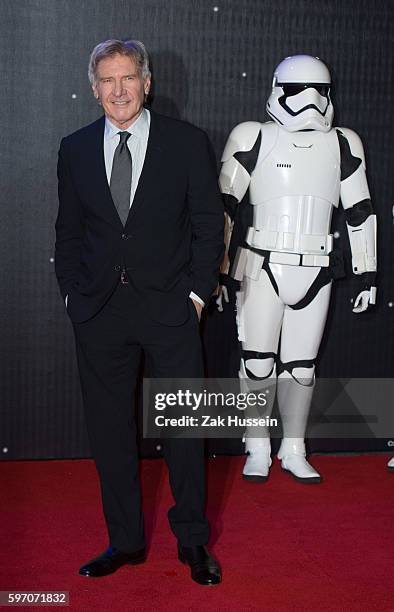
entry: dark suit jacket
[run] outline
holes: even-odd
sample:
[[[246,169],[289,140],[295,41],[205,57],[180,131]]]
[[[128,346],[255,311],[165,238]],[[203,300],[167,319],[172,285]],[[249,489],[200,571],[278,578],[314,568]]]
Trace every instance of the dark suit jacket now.
[[[189,317],[188,296],[192,290],[206,302],[215,288],[223,250],[223,209],[218,189],[215,160],[208,138],[203,131],[185,122],[162,116],[151,111],[151,124],[145,160],[135,197],[125,227],[121,223],[112,199],[106,176],[103,147],[104,117],[63,139],[60,146],[58,165],[59,195],[59,209],[56,225],[55,267],[62,297],[69,295],[67,309],[73,322],[82,322],[94,316],[108,299],[119,281],[121,267],[125,265],[130,277],[145,301],[150,313],[154,319],[168,325],[180,325]]]

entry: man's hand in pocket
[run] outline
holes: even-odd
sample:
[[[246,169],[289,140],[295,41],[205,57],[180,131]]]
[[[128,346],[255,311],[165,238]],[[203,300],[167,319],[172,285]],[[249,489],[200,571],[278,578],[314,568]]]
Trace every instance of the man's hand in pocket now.
[[[201,318],[202,308],[203,308],[201,304],[195,300],[191,298],[190,298],[192,301],[195,308],[196,309],[199,321],[201,320]]]

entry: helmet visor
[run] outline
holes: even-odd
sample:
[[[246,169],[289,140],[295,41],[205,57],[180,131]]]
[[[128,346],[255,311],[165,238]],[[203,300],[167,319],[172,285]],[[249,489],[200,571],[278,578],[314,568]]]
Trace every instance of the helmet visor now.
[[[279,83],[279,82],[275,84],[282,88],[286,97],[294,96],[300,93],[306,89],[311,88],[315,89],[320,95],[327,98],[330,90],[330,84],[308,83]]]

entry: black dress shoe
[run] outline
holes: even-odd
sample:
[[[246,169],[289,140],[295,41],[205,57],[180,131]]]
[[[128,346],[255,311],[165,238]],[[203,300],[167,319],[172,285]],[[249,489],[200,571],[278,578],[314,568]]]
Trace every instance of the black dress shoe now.
[[[211,556],[206,547],[201,545],[195,546],[186,546],[178,545],[178,557],[181,562],[190,566],[192,579],[199,584],[207,586],[215,585],[221,583],[221,571],[219,566],[215,559]]]
[[[88,577],[102,577],[115,572],[122,566],[126,564],[135,565],[142,563],[146,560],[146,551],[143,549],[130,553],[123,552],[114,548],[108,548],[108,550],[98,557],[80,568],[79,573],[80,575]]]

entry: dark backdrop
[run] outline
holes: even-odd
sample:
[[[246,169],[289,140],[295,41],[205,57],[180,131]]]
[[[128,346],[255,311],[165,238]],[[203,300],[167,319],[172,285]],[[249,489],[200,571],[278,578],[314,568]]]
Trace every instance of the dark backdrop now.
[[[283,57],[300,52],[319,56],[329,65],[334,79],[335,124],[356,129],[365,144],[369,182],[379,222],[379,303],[372,313],[353,315],[350,300],[357,291],[354,279],[337,282],[319,361],[319,376],[340,377],[392,377],[393,333],[393,175],[390,159],[392,144],[393,2],[389,0],[265,0],[211,1],[173,0],[1,0],[0,5],[0,56],[1,60],[0,121],[1,341],[1,458],[88,457],[89,449],[84,426],[71,327],[56,285],[53,262],[54,224],[57,209],[56,162],[60,138],[99,117],[100,111],[91,94],[87,76],[87,61],[93,45],[108,38],[135,38],[144,41],[151,54],[155,81],[153,107],[157,111],[189,120],[209,132],[219,160],[228,133],[235,124],[245,120],[267,120],[264,110],[274,68]],[[236,376],[238,356],[232,308],[222,316],[210,309],[204,324],[204,337],[209,375]],[[312,441],[311,450],[386,449],[387,440],[341,441]],[[210,452],[238,452],[241,443],[229,441],[210,442]],[[143,441],[143,454],[160,454],[153,441]],[[338,213],[335,223],[347,248],[342,215]]]

